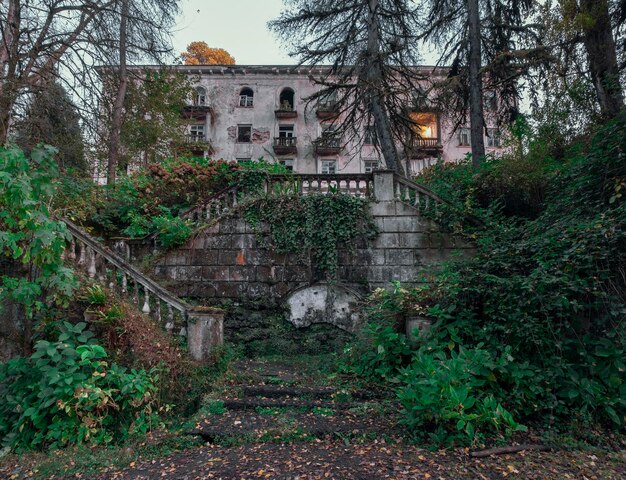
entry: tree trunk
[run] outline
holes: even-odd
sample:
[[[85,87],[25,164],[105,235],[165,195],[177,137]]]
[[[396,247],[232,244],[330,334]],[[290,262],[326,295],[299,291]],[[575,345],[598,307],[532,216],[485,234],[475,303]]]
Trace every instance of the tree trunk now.
[[[471,143],[472,153],[472,162],[475,167],[479,166],[485,154],[484,137],[484,124],[483,103],[481,70],[481,40],[480,29],[479,0],[467,0],[468,12],[469,36],[470,51],[469,52],[469,82],[470,90],[469,94]]]
[[[369,0],[368,36],[367,59],[365,70],[366,95],[370,97],[370,108],[375,124],[376,131],[385,163],[388,168],[395,171],[400,175],[404,175],[402,167],[399,161],[397,152],[393,138],[391,127],[380,90],[380,86],[382,83],[382,73],[380,53],[380,29],[378,19],[378,8],[379,0]]]
[[[608,2],[607,0],[580,0],[580,11],[585,17],[583,24],[583,41],[588,57],[590,72],[602,114],[605,118],[613,118],[624,106],[623,92],[620,84],[615,42],[612,31]]]
[[[107,182],[110,186],[115,183],[116,172],[116,168],[119,162],[121,136],[122,116],[128,81],[126,60],[127,40],[127,25],[129,9],[129,0],[122,0],[120,24],[119,69],[119,84],[117,93],[113,108],[109,144],[109,155],[107,169]]]

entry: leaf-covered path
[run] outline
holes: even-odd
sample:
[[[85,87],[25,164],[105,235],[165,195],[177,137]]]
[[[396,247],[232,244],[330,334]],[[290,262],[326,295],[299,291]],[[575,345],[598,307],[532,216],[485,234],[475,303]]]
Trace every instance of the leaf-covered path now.
[[[192,433],[203,438],[206,446],[177,453],[165,458],[135,463],[121,470],[112,469],[102,474],[101,479],[265,479],[489,479],[512,478],[547,479],[611,479],[626,478],[625,457],[614,454],[601,457],[586,452],[524,452],[481,459],[472,458],[467,450],[462,449],[431,452],[405,443],[400,439],[393,405],[386,393],[342,388],[325,384],[323,379],[311,373],[314,369],[297,363],[247,360],[236,364],[236,378],[222,389],[215,399],[210,399],[195,420]]]
[[[74,474],[44,474],[34,462],[17,460],[0,466],[0,478],[84,478],[106,480],[173,479],[283,479],[287,480],[324,479],[438,479],[589,479],[606,480],[626,478],[626,452],[610,453],[595,451],[529,451],[474,459],[466,449],[430,451],[403,442],[396,420],[395,403],[390,393],[356,389],[331,383],[319,374],[319,365],[286,361],[275,362],[246,360],[236,363],[231,375],[210,394],[184,435],[200,439],[203,445],[160,457],[140,457],[130,454],[127,461],[117,458],[97,474],[87,473],[65,455],[66,467]],[[157,434],[155,439],[146,440],[149,445],[158,446]]]

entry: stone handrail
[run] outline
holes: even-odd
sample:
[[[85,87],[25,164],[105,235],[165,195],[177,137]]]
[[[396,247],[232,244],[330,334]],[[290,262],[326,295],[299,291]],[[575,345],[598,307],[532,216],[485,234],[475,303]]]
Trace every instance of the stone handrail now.
[[[98,278],[112,288],[118,287],[122,294],[126,296],[132,295],[133,303],[140,304],[140,290],[143,290],[143,301],[142,312],[146,314],[153,314],[158,323],[162,323],[161,308],[163,303],[167,310],[167,314],[165,327],[168,332],[173,332],[175,319],[174,311],[179,312],[182,319],[180,335],[186,335],[187,320],[193,307],[171,293],[128,263],[121,257],[107,248],[68,219],[63,219],[72,238],[66,250],[66,258],[85,268],[90,278]]]
[[[370,197],[373,193],[373,178],[372,174],[297,174],[283,175],[275,174],[268,177],[267,193],[271,194],[276,193],[296,193],[300,194],[319,193],[331,193],[336,192],[361,197]]]

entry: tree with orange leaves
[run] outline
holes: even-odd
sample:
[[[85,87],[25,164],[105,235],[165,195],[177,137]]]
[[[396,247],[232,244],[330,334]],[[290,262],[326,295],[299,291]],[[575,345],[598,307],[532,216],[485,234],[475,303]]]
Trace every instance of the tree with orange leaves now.
[[[225,50],[221,48],[210,48],[207,43],[203,41],[196,41],[189,44],[186,51],[180,54],[186,65],[209,65],[218,64],[235,65],[235,59]]]

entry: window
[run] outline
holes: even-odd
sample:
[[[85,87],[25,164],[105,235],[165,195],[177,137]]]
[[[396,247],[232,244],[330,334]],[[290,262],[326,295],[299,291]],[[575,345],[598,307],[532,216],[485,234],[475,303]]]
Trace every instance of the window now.
[[[251,143],[251,125],[238,125],[237,128],[237,143]]]
[[[496,148],[501,147],[501,143],[500,132],[498,129],[494,128],[488,128],[487,131],[487,147],[494,147]]]
[[[336,172],[336,161],[334,160],[322,160],[321,163],[321,173],[324,174],[335,174]]]
[[[366,173],[370,173],[375,170],[379,169],[379,161],[377,160],[365,160],[364,163],[364,172]]]
[[[279,98],[279,109],[286,111],[293,111],[294,109],[295,92],[290,88],[286,88],[281,91]]]
[[[280,125],[279,128],[279,137],[283,138],[285,137],[289,137],[289,138],[294,136],[294,126],[292,125]]]
[[[437,114],[432,112],[410,112],[409,117],[413,123],[413,131],[418,135],[420,139],[438,139],[438,123]]]
[[[467,147],[471,146],[471,140],[470,129],[468,128],[461,128],[459,131],[459,146],[467,146]]]
[[[205,106],[206,104],[206,89],[200,86],[195,88],[195,91],[193,101],[194,106]]]
[[[280,165],[281,165],[286,168],[285,169],[289,171],[293,171],[294,167],[294,159],[281,159],[282,160],[279,160]]]
[[[483,95],[483,103],[485,111],[496,111],[498,106],[497,103],[497,99],[495,91],[491,90],[486,90]]]
[[[375,126],[371,125],[369,125],[365,127],[364,142],[364,144],[371,145],[376,145],[378,144],[376,131]]]
[[[190,125],[189,133],[189,137],[191,140],[196,142],[201,141],[205,139],[205,125],[203,124],[200,124],[196,125]]]
[[[242,107],[253,107],[253,98],[254,94],[251,88],[243,88],[240,93],[239,100],[239,106]]]

